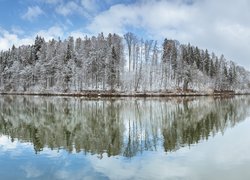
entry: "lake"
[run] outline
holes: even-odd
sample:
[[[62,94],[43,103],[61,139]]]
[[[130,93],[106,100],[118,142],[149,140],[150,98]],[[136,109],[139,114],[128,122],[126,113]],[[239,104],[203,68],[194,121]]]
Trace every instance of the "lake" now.
[[[6,96],[0,96],[0,179],[71,179],[75,180],[86,179],[188,179],[196,180],[205,179],[233,179],[250,180],[250,96],[239,96],[223,98],[218,97],[176,98],[98,98],[93,99],[70,97]]]

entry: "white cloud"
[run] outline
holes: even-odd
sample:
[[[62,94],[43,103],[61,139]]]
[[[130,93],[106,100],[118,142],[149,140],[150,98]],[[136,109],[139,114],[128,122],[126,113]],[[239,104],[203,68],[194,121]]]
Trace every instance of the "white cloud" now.
[[[56,4],[62,2],[62,0],[40,0],[42,1],[49,4]]]
[[[68,2],[68,3],[64,5],[64,4],[61,5],[56,8],[56,12],[59,14],[66,16],[71,14],[75,12],[78,8],[78,5],[74,2]]]
[[[84,9],[76,2],[72,1],[70,1],[65,4],[61,4],[56,8],[56,12],[61,15],[66,16],[68,16],[74,14],[78,14],[83,16],[88,17],[88,15]]]
[[[20,27],[14,26],[11,28],[11,30],[14,34],[23,35],[25,33],[24,30],[23,31]]]
[[[129,31],[134,31],[139,36],[146,35],[145,38],[149,39],[163,40],[165,37],[178,40],[182,43],[190,43],[198,46],[204,49],[207,48],[210,52],[214,51],[217,55],[224,54],[227,59],[232,60],[250,69],[249,52],[250,46],[249,42],[250,36],[250,20],[249,22],[250,13],[249,9],[250,5],[250,1],[246,0],[231,1],[225,0],[156,0],[139,0],[129,4],[129,1],[105,0],[101,2],[96,0],[76,0],[72,1],[54,0],[39,0],[42,2],[55,5],[55,9],[56,13],[65,17],[67,26],[73,27],[76,21],[70,15],[80,15],[83,19],[83,23],[90,22],[85,27],[89,34],[97,34],[101,32],[108,33],[117,33],[121,35]],[[5,39],[2,32],[0,35],[1,41],[0,47],[9,47],[9,42],[19,40],[18,35],[22,34],[13,28],[12,33],[5,33]],[[38,16],[44,13],[38,6],[28,8],[27,13],[22,18],[32,21]],[[42,30],[38,33],[51,37],[56,35],[51,31],[58,31],[60,34],[55,36],[62,36],[63,32],[54,27],[53,29],[47,30]],[[100,12],[100,6],[105,6],[109,6],[109,9]],[[71,32],[67,31],[67,34],[76,34],[76,29]]]
[[[79,30],[80,31],[73,31],[69,33],[69,36],[71,36],[75,38],[75,39],[81,37],[79,38],[85,39],[83,38],[87,35],[89,37],[93,36],[91,34],[83,33],[83,32]]]
[[[89,11],[90,12],[96,11],[97,9],[97,3],[99,3],[95,1],[97,0],[81,0],[81,3],[84,8],[85,9]]]
[[[40,30],[39,32],[35,33],[40,36],[45,38],[45,40],[48,40],[53,38],[56,39],[59,37],[64,37],[64,33],[62,28],[58,26],[53,26],[48,29],[46,30]]]
[[[126,30],[126,25],[132,25],[141,26],[140,19],[138,12],[136,8],[132,6],[119,4],[120,5],[115,5],[111,7],[108,11],[103,12],[96,16],[92,22],[87,28],[90,32],[95,33],[103,32],[106,33],[124,33]]]
[[[137,3],[128,5],[118,4],[113,6],[108,10],[99,14],[94,19],[87,27],[89,31],[96,33],[102,31],[106,33],[110,32],[123,33],[127,31],[127,27],[140,28],[148,32],[146,33],[153,38],[163,39],[163,37],[170,36],[174,39],[178,35],[185,37],[186,33],[179,32],[179,30],[183,28],[185,24],[189,23],[189,20],[193,18],[194,14],[194,10],[189,7],[185,6],[181,6],[177,3],[173,3],[166,1],[160,1],[156,2],[152,1],[141,1],[141,3]]]
[[[155,1],[151,0],[140,0],[135,3],[126,5],[124,4],[117,4],[112,6],[107,10],[98,14],[87,27],[87,30],[92,33],[97,33],[101,31],[106,33],[110,32],[114,32],[122,34],[129,30],[130,28],[145,32],[148,37],[149,38],[161,40],[166,37],[179,40],[182,43],[187,43],[189,42],[202,48],[207,48],[210,52],[214,51],[218,56],[223,53],[227,59],[235,61],[239,64],[249,68],[250,70],[250,63],[248,59],[250,55],[249,51],[250,47],[249,41],[250,33],[250,20],[249,22],[250,13],[249,9],[250,5],[250,1],[246,0],[231,1],[225,0],[216,1],[218,0],[179,0],[175,1],[171,0],[166,1],[162,0]]]
[[[32,34],[32,35],[25,37],[19,37],[21,36],[17,33],[12,33],[0,27],[0,50],[7,50],[12,47],[13,43],[16,47],[23,45],[29,45],[34,43],[34,40],[37,35],[41,36],[45,38],[45,40],[49,40],[53,38],[56,39],[59,37],[64,38],[64,34],[65,36],[63,29],[59,26],[53,26],[48,29],[41,30]]]
[[[15,46],[19,46],[24,45],[32,44],[33,42],[32,38],[28,37],[20,38],[19,37],[17,34],[11,33],[5,30],[0,28],[0,50],[6,50],[12,46],[14,44]]]
[[[45,13],[43,11],[39,6],[34,6],[32,7],[28,7],[28,9],[26,13],[21,17],[26,20],[32,21],[39,16]]]

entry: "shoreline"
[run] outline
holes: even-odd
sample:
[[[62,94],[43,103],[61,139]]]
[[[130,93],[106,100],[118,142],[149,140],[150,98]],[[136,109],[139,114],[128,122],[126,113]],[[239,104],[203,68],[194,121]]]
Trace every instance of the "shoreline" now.
[[[18,95],[37,96],[65,96],[72,97],[90,97],[88,98],[95,97],[101,97],[99,98],[106,97],[152,97],[190,97],[209,96],[217,96],[224,97],[240,95],[250,95],[250,93],[204,93],[194,92],[170,93],[171,92],[163,93],[115,93],[103,92],[99,93],[95,92],[81,93],[37,93],[28,92],[30,93],[23,92],[21,93],[15,92],[0,92],[0,95]]]

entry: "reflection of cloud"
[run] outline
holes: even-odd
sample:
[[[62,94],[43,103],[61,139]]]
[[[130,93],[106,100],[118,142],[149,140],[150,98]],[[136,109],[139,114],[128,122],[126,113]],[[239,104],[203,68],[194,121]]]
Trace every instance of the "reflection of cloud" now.
[[[40,163],[37,161],[35,165],[31,162],[21,167],[21,169],[25,172],[26,178],[41,178],[47,175],[56,179],[71,179],[75,180],[88,179],[192,179],[196,180],[203,179],[235,179],[240,175],[240,179],[248,179],[250,176],[249,168],[250,160],[250,153],[249,155],[250,144],[247,138],[250,134],[249,130],[250,124],[250,119],[226,131],[224,135],[218,134],[207,141],[204,141],[190,147],[184,147],[175,152],[166,154],[163,147],[159,148],[157,152],[149,152],[145,151],[141,154],[129,159],[123,157],[117,156],[108,157],[107,154],[103,154],[103,158],[99,159],[97,156],[89,155],[90,154],[84,155],[82,153],[74,154],[68,154],[63,150],[58,151],[47,148],[36,156],[38,156],[46,160],[46,164]],[[0,147],[9,147],[9,150],[14,151],[20,147],[22,149],[32,149],[32,146],[22,145],[21,143],[14,141],[15,146],[12,147],[10,139],[6,136],[0,136]],[[53,172],[49,170],[53,168]]]
[[[32,148],[33,150],[33,145],[30,143],[26,143],[22,142],[22,143],[15,139],[12,143],[11,139],[8,136],[2,135],[0,137],[0,153],[6,153],[6,152],[10,153],[11,156],[14,157],[22,155],[22,154],[25,149],[29,149]]]
[[[43,152],[42,150],[39,154],[44,155],[49,158],[58,158],[62,156],[62,150],[52,150],[49,148],[43,148]]]
[[[0,135],[0,150],[3,151],[9,151],[15,149],[16,149],[17,145],[17,141],[11,142],[10,138],[9,138],[6,136],[2,135],[1,137]]]
[[[250,144],[247,138],[250,134],[249,130],[250,122],[246,121],[237,125],[232,129],[225,129],[229,126],[221,120],[223,127],[223,136],[219,133],[213,137],[210,137],[208,141],[203,141],[190,147],[181,147],[178,151],[166,154],[164,151],[163,142],[160,129],[166,124],[161,123],[160,117],[151,119],[147,104],[141,101],[144,105],[137,104],[139,108],[144,109],[140,121],[133,115],[135,107],[130,104],[123,105],[128,108],[119,114],[124,120],[113,128],[118,126],[122,129],[126,127],[126,131],[120,130],[123,134],[123,139],[128,139],[129,127],[133,130],[133,127],[140,127],[132,137],[136,137],[133,143],[138,143],[138,138],[141,143],[138,145],[143,145],[141,139],[146,136],[151,144],[151,139],[149,138],[153,133],[149,127],[155,127],[154,134],[159,133],[159,137],[162,141],[160,147],[157,143],[157,151],[144,151],[144,148],[133,157],[129,159],[119,156],[114,156],[110,157],[106,154],[99,160],[98,155],[92,156],[88,153],[77,153],[73,145],[73,153],[68,153],[65,144],[61,145],[59,150],[52,150],[46,146],[42,151],[35,155],[32,143],[22,143],[16,139],[13,144],[8,136],[0,136],[0,151],[5,148],[10,152],[3,155],[10,159],[13,166],[17,166],[20,174],[25,174],[27,178],[38,177],[42,179],[48,179],[43,176],[59,179],[101,179],[105,178],[110,179],[205,179],[228,179],[236,176],[230,176],[226,173],[229,169],[231,173],[239,174],[242,170],[242,174],[250,176],[247,169],[250,163]],[[19,111],[17,111],[18,115],[13,112],[13,117],[18,116],[22,114],[25,124],[34,124],[34,127],[39,127],[43,130],[53,128],[54,124],[45,124],[48,126],[43,126],[46,116],[35,121]],[[55,114],[60,114],[54,119],[58,119],[60,123],[64,124],[57,127],[67,127],[72,133],[75,126],[80,121],[75,121],[70,118],[61,118],[61,113],[55,111]],[[8,118],[13,120],[13,129],[8,130],[11,132],[19,128],[20,132],[25,132],[28,129],[23,125],[17,125],[22,121],[14,118]],[[214,107],[206,107],[207,102],[202,105],[206,112],[199,111],[200,115],[212,112]],[[22,158],[9,158],[9,154],[21,151]],[[172,102],[168,102],[173,105],[166,106],[166,114],[170,112],[174,112],[175,106]],[[51,146],[55,148],[59,146],[59,142],[65,142],[65,138],[57,140],[55,139]],[[193,108],[197,109],[194,114],[202,108],[197,108],[201,104],[191,103],[194,104],[188,107],[191,113]],[[80,134],[75,138],[82,141],[80,142],[85,144],[84,134]],[[50,140],[53,136],[48,133],[44,133],[44,140]],[[192,121],[197,122],[204,116],[191,119],[188,123],[192,124]],[[103,128],[93,129],[93,137],[96,132],[101,132]],[[153,106],[155,110],[159,109],[156,102]],[[86,129],[91,126],[84,120]],[[21,135],[25,133],[20,133],[19,138],[28,139]],[[95,141],[89,140],[90,145],[94,145]],[[43,141],[47,145],[52,141]],[[123,151],[124,147],[118,147],[122,149],[118,153]],[[110,128],[104,130],[112,132]],[[164,115],[159,112],[154,114]],[[184,106],[178,106],[178,109],[182,108]],[[36,102],[41,102],[38,98]],[[235,123],[239,121],[237,117]],[[58,135],[62,131],[57,131]],[[111,136],[104,137],[109,139]],[[112,134],[113,137],[118,134]],[[99,136],[93,138],[96,140]],[[176,129],[180,131],[184,129]],[[181,113],[178,114],[182,117]],[[163,111],[165,110],[163,105]],[[195,117],[192,113],[192,117]],[[136,124],[138,122],[140,126]]]
[[[60,170],[55,173],[55,177],[58,179],[70,179],[71,175],[69,172],[62,170]]]
[[[33,150],[34,148],[32,143],[25,142],[21,142],[16,139],[12,142],[10,138],[8,136],[2,135],[0,137],[0,153],[8,152],[12,155],[10,156],[17,156],[22,155],[22,153],[28,150],[33,152]],[[43,155],[49,158],[58,158],[62,156],[63,151],[61,150],[50,150],[52,149],[45,147],[39,154]]]
[[[135,157],[129,160],[122,158],[110,157],[104,156],[102,160],[100,160],[92,156],[89,158],[91,165],[95,171],[105,175],[110,179],[186,179],[237,179],[236,175],[241,175],[240,179],[248,179],[250,176],[249,168],[250,158],[249,154],[250,144],[246,137],[250,136],[249,128],[250,126],[250,121],[248,120],[232,129],[226,131],[224,135],[219,134],[207,141],[202,142],[197,145],[193,145],[189,150],[189,147],[185,147],[173,153],[165,154],[164,151],[160,152],[145,152],[140,156]]]
[[[108,177],[108,179],[163,179],[167,179],[171,178],[175,179],[187,177],[189,173],[188,171],[188,167],[179,162],[178,157],[174,157],[166,156],[165,152],[159,153],[145,152],[142,156],[138,157],[128,160],[122,158],[108,157],[104,157],[101,161],[96,158],[90,158],[91,163],[96,172],[102,173]],[[171,158],[176,158],[176,160],[172,161]]]
[[[54,176],[56,180],[57,179],[64,180],[64,179],[81,180],[91,180],[100,179],[104,179],[103,175],[102,177],[101,177],[97,175],[97,176],[92,172],[88,171],[87,167],[82,167],[79,169],[71,170],[67,169],[63,169],[56,171]]]
[[[32,164],[28,164],[28,165],[23,166],[20,168],[24,170],[26,174],[26,178],[35,178],[40,176],[44,173],[41,171],[33,165]]]

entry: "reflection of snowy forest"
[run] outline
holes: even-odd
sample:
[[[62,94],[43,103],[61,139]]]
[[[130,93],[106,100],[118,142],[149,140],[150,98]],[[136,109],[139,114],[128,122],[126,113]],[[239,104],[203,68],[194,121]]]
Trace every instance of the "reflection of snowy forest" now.
[[[13,140],[16,138],[23,142],[32,142],[36,152],[42,151],[45,146],[54,149],[66,148],[69,152],[75,151],[79,152],[83,151],[98,154],[106,153],[110,156],[119,154],[127,157],[131,157],[146,150],[158,150],[164,148],[166,152],[171,151],[175,151],[181,147],[196,143],[207,138],[219,132],[224,133],[226,129],[235,125],[246,118],[249,114],[250,98],[242,96],[236,98],[222,99],[205,98],[191,99],[182,98],[168,99],[130,99],[86,100],[78,98],[31,97],[19,96],[2,96],[0,99],[0,134],[7,135]]]
[[[80,92],[86,90],[97,90],[127,92],[161,92],[192,89],[198,91],[204,91],[216,89],[237,90],[245,90],[250,86],[249,73],[244,68],[237,66],[234,62],[226,60],[223,55],[218,57],[213,53],[189,45],[182,45],[175,41],[165,39],[163,45],[160,45],[155,41],[139,39],[134,34],[130,33],[125,34],[124,37],[114,34],[110,34],[106,37],[101,33],[96,37],[94,36],[90,38],[86,36],[84,39],[70,37],[65,41],[51,39],[48,43],[41,37],[36,38],[34,45],[17,47],[13,46],[10,50],[1,52],[0,57],[0,92],[7,92]]]

